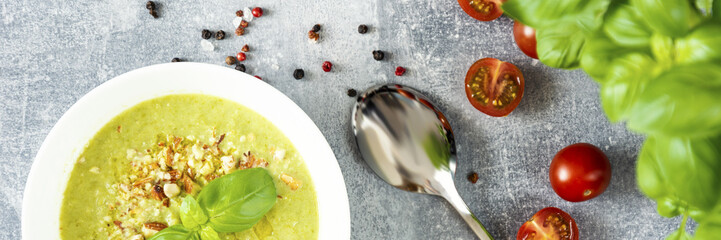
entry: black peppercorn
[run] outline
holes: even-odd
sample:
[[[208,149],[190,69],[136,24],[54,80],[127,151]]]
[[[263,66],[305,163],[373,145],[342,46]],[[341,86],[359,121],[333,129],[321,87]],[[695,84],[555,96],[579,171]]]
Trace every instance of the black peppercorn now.
[[[218,30],[220,31],[217,31],[216,35],[216,39],[219,40],[220,40],[224,39],[225,36],[225,32],[222,30]]]
[[[232,65],[236,63],[236,58],[235,58],[231,56],[227,56],[225,59],[226,64],[228,65]]]
[[[355,97],[357,95],[357,91],[354,89],[348,89],[347,91],[347,95],[350,97]]]
[[[316,33],[321,30],[321,26],[319,24],[315,24],[312,28],[312,30],[310,31],[316,32]]]
[[[174,58],[170,61],[173,62],[181,62],[182,60],[181,59],[176,57],[177,58]]]
[[[246,68],[244,64],[237,64],[235,67],[235,69],[242,72],[246,72]]]
[[[151,16],[155,17],[153,18],[157,18],[159,17],[156,10],[155,9],[151,9],[149,12]]]
[[[367,33],[368,31],[368,26],[367,26],[363,24],[362,24],[358,26],[358,33],[363,34]]]
[[[202,38],[205,39],[210,39],[212,36],[212,32],[206,29],[203,29],[202,32]]]
[[[154,2],[152,1],[148,1],[146,4],[146,9],[151,10],[155,10],[156,7]]]
[[[304,76],[304,70],[302,69],[295,69],[293,73],[293,77],[297,80],[299,80],[303,78]]]
[[[383,60],[384,56],[384,52],[380,50],[375,50],[371,53],[373,54],[373,58],[378,61]]]

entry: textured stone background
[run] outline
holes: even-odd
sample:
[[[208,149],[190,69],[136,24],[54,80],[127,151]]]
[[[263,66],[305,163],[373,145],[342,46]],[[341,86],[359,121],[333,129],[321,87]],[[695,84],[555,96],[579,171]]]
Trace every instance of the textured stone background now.
[[[680,219],[664,219],[655,213],[655,204],[640,193],[635,185],[635,158],[643,138],[625,130],[624,125],[608,123],[599,105],[597,85],[581,72],[557,70],[532,61],[517,49],[512,38],[512,21],[505,17],[489,22],[479,22],[464,14],[455,1],[411,0],[386,1],[382,0],[355,1],[325,0],[212,1],[158,0],[160,19],[152,19],[141,0],[91,1],[26,0],[0,2],[0,217],[0,239],[19,239],[22,195],[25,182],[35,154],[51,127],[76,100],[98,85],[122,73],[148,65],[169,62],[174,56],[192,61],[224,65],[224,57],[236,53],[244,43],[252,48],[246,63],[250,74],[260,76],[295,101],[317,124],[334,150],[344,175],[350,201],[353,239],[473,239],[471,232],[448,204],[438,197],[406,193],[386,185],[365,165],[356,149],[350,129],[350,110],[354,101],[345,95],[347,88],[363,89],[380,83],[401,83],[417,88],[429,95],[444,110],[456,133],[459,155],[456,183],[462,196],[492,234],[499,239],[513,239],[519,226],[536,211],[548,206],[560,207],[574,216],[580,226],[581,239],[660,239],[678,226]],[[555,151],[575,142],[589,142],[602,148],[611,160],[613,175],[611,184],[604,194],[588,202],[569,203],[556,196],[548,183],[547,170]],[[493,57],[514,63],[523,71],[526,81],[525,96],[519,107],[507,118],[491,118],[473,109],[465,98],[462,81],[468,67],[481,57]],[[256,5],[265,8],[265,16],[253,21],[245,36],[216,41],[217,50],[210,52],[200,50],[200,29],[224,30],[232,36],[234,10]],[[307,43],[307,32],[316,22],[323,25],[320,44]],[[370,55],[375,48],[390,52],[388,59],[377,63]],[[307,77],[299,82],[291,77],[294,68],[305,68]],[[480,172],[480,182],[474,185],[464,179],[470,171]],[[321,62],[331,60],[335,66],[331,73],[322,73]],[[409,70],[405,76],[395,77],[392,70],[400,64]],[[371,26],[370,34],[356,34],[359,23]]]

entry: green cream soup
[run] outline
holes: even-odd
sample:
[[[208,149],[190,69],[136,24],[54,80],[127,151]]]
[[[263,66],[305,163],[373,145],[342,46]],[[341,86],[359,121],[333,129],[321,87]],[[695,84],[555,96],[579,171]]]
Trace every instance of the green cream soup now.
[[[66,240],[85,239],[148,239],[164,227],[180,224],[179,208],[183,198],[188,195],[196,196],[207,183],[230,172],[257,167],[265,167],[273,178],[278,196],[276,204],[261,220],[250,229],[236,233],[220,233],[221,239],[317,239],[318,221],[316,193],[309,173],[301,157],[288,139],[272,123],[253,111],[234,102],[211,96],[192,94],[181,94],[162,97],[143,102],[116,116],[91,139],[78,159],[72,172],[64,196],[60,219],[61,238]]]

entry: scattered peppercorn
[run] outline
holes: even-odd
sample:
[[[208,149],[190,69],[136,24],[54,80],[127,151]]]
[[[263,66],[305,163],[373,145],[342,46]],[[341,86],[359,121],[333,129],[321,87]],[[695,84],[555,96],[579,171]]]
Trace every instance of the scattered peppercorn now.
[[[246,68],[244,64],[237,64],[235,67],[235,69],[242,72],[246,72]]]
[[[170,61],[173,62],[181,62],[182,60],[181,59],[176,57],[177,58],[174,58]]]
[[[216,38],[217,40],[221,40],[224,39],[225,35],[225,32],[223,30],[219,30],[216,34]]]
[[[201,37],[204,39],[210,39],[212,36],[212,32],[206,29],[203,29],[202,32]]]
[[[261,17],[263,13],[263,11],[260,7],[256,7],[252,9],[252,15],[255,17]]]
[[[246,54],[242,52],[238,52],[236,56],[237,60],[240,62],[245,61],[246,59]]]
[[[395,71],[395,75],[398,76],[402,76],[406,71],[406,69],[400,66],[398,66]]]
[[[236,27],[235,34],[238,36],[244,35],[245,31],[245,30],[246,29],[241,26],[240,25],[237,29]]]
[[[243,17],[243,11],[242,10],[238,10],[237,12],[236,10],[236,16],[239,17]]]
[[[245,20],[241,20],[241,22],[239,26],[239,27],[246,28],[248,27],[249,23]]]
[[[355,97],[357,95],[357,91],[354,89],[348,89],[347,91],[347,95],[350,97]]]
[[[151,16],[155,17],[153,18],[157,18],[159,17],[156,10],[155,9],[151,9],[149,12]]]
[[[371,53],[373,54],[373,58],[378,61],[383,60],[384,56],[384,52],[380,50],[375,50]]]
[[[235,57],[234,59],[232,56],[227,56],[225,59],[226,64],[228,65],[232,65],[236,63]]]
[[[150,1],[146,2],[146,9],[148,10],[152,10],[156,9],[155,3],[153,1]]]
[[[323,71],[326,72],[330,72],[332,68],[332,63],[328,61],[324,61],[326,62],[323,62],[322,67]]]
[[[256,75],[253,77],[257,77],[255,78],[262,80],[262,78]]]
[[[358,33],[363,34],[367,33],[368,31],[368,26],[363,24],[362,24],[358,26]]]
[[[469,181],[474,184],[478,181],[479,177],[477,173],[476,172],[473,172],[469,173],[467,177],[468,181]]]
[[[249,51],[249,47],[246,43],[241,49],[242,52],[247,52]]]
[[[312,30],[310,31],[316,32],[316,33],[320,31],[321,29],[321,28],[320,24],[315,24],[312,28]]]
[[[299,80],[303,78],[304,76],[304,70],[302,69],[295,69],[293,73],[293,77],[297,80]]]
[[[314,41],[318,41],[319,37],[319,34],[315,32],[313,32],[312,30],[308,32],[308,37],[309,39]]]

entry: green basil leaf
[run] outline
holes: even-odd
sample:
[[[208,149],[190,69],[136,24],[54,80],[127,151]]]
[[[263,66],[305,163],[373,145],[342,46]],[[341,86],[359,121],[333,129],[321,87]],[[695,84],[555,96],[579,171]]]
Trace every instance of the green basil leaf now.
[[[627,125],[630,129],[648,134],[661,134],[671,136],[679,136],[698,137],[715,135],[721,132],[721,66],[709,63],[701,63],[697,64],[675,67],[653,80],[653,84],[649,84],[640,95],[631,109]]]
[[[662,198],[657,200],[657,212],[662,216],[670,218],[680,215],[684,210],[681,206],[683,205],[677,198],[673,197],[664,197]]]
[[[180,218],[182,222],[183,226],[189,229],[195,229],[200,225],[204,224],[208,221],[208,217],[203,211],[197,201],[190,195],[189,195],[184,198],[182,203],[180,207]]]
[[[659,193],[677,197],[680,202],[701,211],[709,212],[713,210],[721,197],[721,173],[721,135],[707,138],[684,138],[657,136],[650,136],[642,150],[643,155],[639,157],[639,167],[655,167],[655,176],[647,174],[641,175],[642,170],[638,168],[639,187],[652,198],[659,199]],[[648,183],[660,182],[665,184],[664,190],[658,189],[660,186]],[[643,157],[645,162],[642,166],[641,161]],[[649,156],[655,157],[651,161]],[[648,161],[654,162],[649,165]],[[647,188],[652,186],[654,189]]]
[[[602,16],[611,0],[509,0],[502,4],[503,12],[512,18],[536,29],[546,26],[555,26],[557,21],[566,18],[564,21],[578,19],[582,19],[577,16],[583,15],[583,20],[578,20],[586,23],[583,25],[593,25],[600,26]]]
[[[152,236],[149,240],[198,240],[200,239],[197,232],[188,229],[179,224],[177,224],[170,227],[164,229],[158,232]]]
[[[200,234],[202,240],[220,240],[220,238],[217,232],[210,226],[206,226],[201,229]]]
[[[536,35],[537,39],[537,49],[540,61],[549,66],[557,68],[571,69],[579,67],[581,53],[583,49],[586,39],[584,34],[580,34],[580,29],[576,23],[562,23],[565,24],[554,28],[537,29]]]
[[[607,36],[620,46],[635,47],[643,47],[649,45],[649,39],[652,33],[651,30],[640,17],[640,15],[635,8],[627,4],[623,4],[611,9],[605,18],[603,29]]]
[[[630,53],[618,59],[614,60],[607,69],[608,73],[606,81],[602,83],[600,94],[603,108],[610,121],[614,122],[623,120],[627,118],[629,109],[636,101],[648,82],[656,63],[648,55],[639,53]]]
[[[674,49],[675,47],[673,38],[658,33],[654,33],[650,39],[651,52],[659,64],[660,69],[667,70],[672,67],[675,61],[675,53]]]
[[[711,61],[721,61],[721,23],[713,21],[701,25],[692,31],[688,36],[678,39],[676,43],[677,61],[681,63],[687,63]]]
[[[642,193],[653,199],[661,199],[675,195],[666,186],[668,185],[665,173],[659,164],[656,154],[657,145],[655,138],[650,137],[645,140],[638,157],[636,170],[637,180],[637,184]]]
[[[198,204],[208,215],[209,220],[208,225],[212,227],[216,232],[239,232],[250,228],[256,223],[272,208],[275,203],[277,198],[276,191],[272,178],[264,168],[252,168],[236,171],[214,180],[204,187],[198,196]]]
[[[673,37],[679,37],[683,36],[693,27],[700,22],[701,18],[699,13],[692,5],[690,1],[686,0],[631,0],[632,6],[637,9],[650,28],[665,35]]]
[[[580,67],[590,76],[596,81],[600,83],[604,82],[607,74],[610,72],[608,68],[613,60],[627,53],[632,51],[632,50],[618,46],[612,41],[602,32],[597,32],[587,38],[584,47],[580,60]]]
[[[711,240],[718,239],[719,236],[721,236],[721,217],[715,217],[715,219],[708,221],[700,223],[695,232],[695,239],[702,240]],[[717,214],[716,216],[721,216],[721,214]]]

